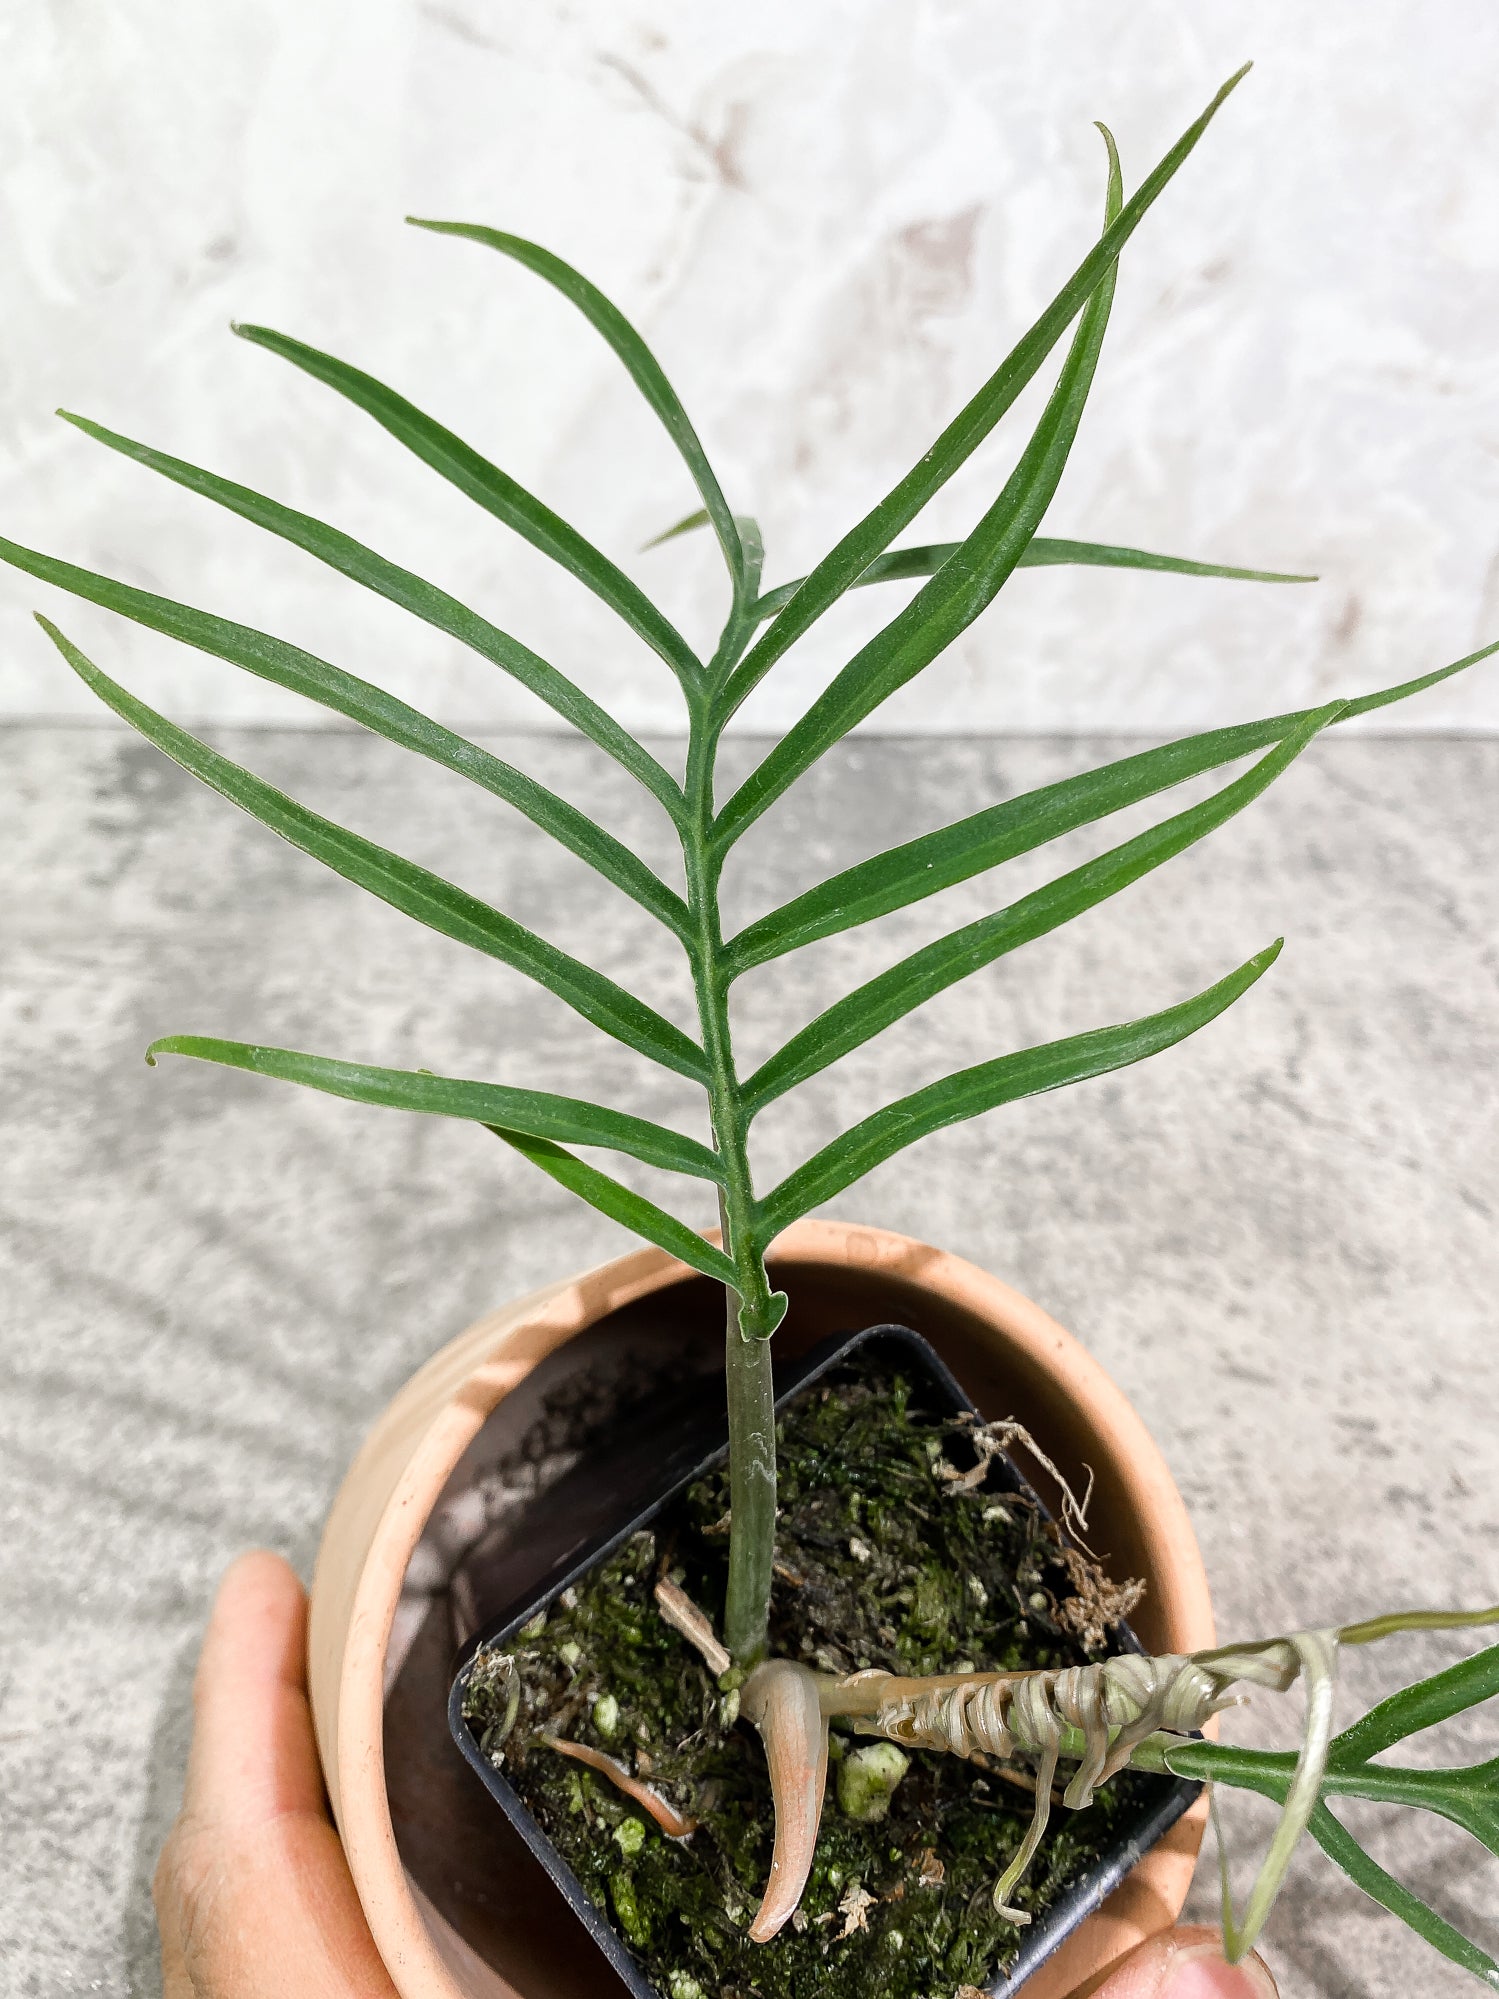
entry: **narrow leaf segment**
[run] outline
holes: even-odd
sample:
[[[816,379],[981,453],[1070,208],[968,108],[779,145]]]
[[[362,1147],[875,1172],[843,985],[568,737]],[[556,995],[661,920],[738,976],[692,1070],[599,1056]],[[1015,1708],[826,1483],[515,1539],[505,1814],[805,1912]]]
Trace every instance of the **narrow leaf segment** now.
[[[827,1009],[766,1062],[744,1087],[745,1104],[752,1112],[827,1067],[945,989],[1025,944],[1049,933],[1125,889],[1211,833],[1260,795],[1342,709],[1335,704],[1314,713],[1277,749],[1209,799],[1122,844],[1009,906],[921,949]]]
[[[91,438],[282,539],[460,643],[509,675],[636,777],[679,823],[682,807],[680,788],[670,774],[603,709],[551,664],[447,592],[385,558],[351,536],[250,489],[66,411],[58,411],[64,419]]]
[[[1222,980],[1190,1000],[1126,1024],[1099,1029],[1028,1049],[961,1071],[893,1103],[854,1126],[781,1182],[762,1204],[763,1226],[772,1235],[929,1133],[997,1107],[1123,1068],[1162,1051],[1206,1026],[1254,984],[1280,954],[1280,939]]]
[[[35,576],[300,695],[469,780],[507,802],[629,896],[682,939],[687,934],[686,904],[631,852],[587,816],[535,780],[378,687],[278,638],[0,539],[0,559]]]
[[[1304,583],[1318,580],[1312,575],[1273,572],[1200,562],[1122,546],[1035,536],[1019,559],[1015,567],[1086,566],[1164,573],[1191,577],[1270,583]],[[874,561],[852,587],[863,588],[876,583],[917,579],[934,575],[961,545],[952,542],[894,550]],[[755,608],[758,622],[777,615],[803,585],[804,578],[780,585],[760,597]],[[656,539],[662,542],[699,524],[705,517],[698,514]]]
[[[39,622],[76,673],[105,703],[175,761],[292,844],[382,900],[439,933],[512,966],[556,994],[596,1026],[666,1067],[700,1082],[707,1076],[701,1051],[676,1027],[607,977],[557,949],[485,903],[409,861],[311,811],[168,721],[106,676],[47,620]]]
[[[1499,1758],[1469,1767],[1407,1767],[1372,1761],[1409,1736],[1499,1696],[1499,1649],[1497,1645],[1390,1696],[1330,1742],[1310,1811],[1305,1816],[1306,1830],[1357,1886],[1447,1958],[1499,1990],[1499,1964],[1373,1859],[1332,1812],[1329,1800],[1342,1796],[1430,1811],[1466,1830],[1499,1855]],[[1300,1771],[1307,1769],[1306,1738],[1300,1754],[1249,1749],[1158,1734],[1148,1739],[1131,1758],[1137,1765],[1261,1795],[1286,1809]],[[1330,1634],[1342,1644],[1361,1643],[1399,1631],[1474,1627],[1499,1622],[1499,1608],[1472,1612],[1405,1612]]]
[[[409,217],[405,218],[412,226],[447,236],[465,238],[495,250],[530,269],[569,299],[597,330],[620,359],[677,448],[704,502],[701,518],[712,525],[721,546],[738,602],[752,589],[738,527],[690,419],[660,365],[635,328],[614,303],[586,277],[555,254],[526,239],[483,225]]]
[[[1015,469],[996,502],[913,600],[837,674],[831,684],[734,793],[714,823],[715,846],[725,850],[828,748],[937,658],[985,609],[1013,571],[1050,504],[1076,436],[1094,377],[1115,289],[1113,266],[1104,273],[1085,307],[1055,389]],[[1103,130],[1109,154],[1108,219],[1117,217],[1121,199],[1119,162],[1112,137]]]
[[[293,1083],[351,1101],[505,1127],[532,1137],[610,1149],[665,1170],[717,1183],[722,1169],[715,1155],[697,1141],[646,1120],[568,1097],[522,1088],[349,1062],[291,1050],[192,1035],[171,1035],[155,1041],[146,1053],[149,1064],[164,1053],[194,1058]]]
[[[579,1199],[697,1271],[733,1289],[739,1278],[734,1263],[706,1239],[653,1203],[551,1141],[497,1124],[487,1128]]]
[[[239,336],[280,356],[329,386],[365,412],[443,478],[577,578],[629,625],[671,668],[685,686],[701,671],[696,655],[662,613],[616,565],[545,504],[458,437],[374,377],[304,343],[264,327],[240,323],[234,330]]]
[[[746,927],[728,946],[734,976],[796,949],[900,909],[1194,777],[1286,739],[1321,710],[1305,709],[1181,738],[1027,793],[856,864]],[[1341,703],[1335,722],[1345,722],[1433,687],[1491,656],[1499,647],[1496,642],[1424,676]]]
[[[1378,1864],[1323,1803],[1311,1814],[1309,1831],[1320,1847],[1366,1895],[1406,1924],[1430,1946],[1494,1990],[1499,1990],[1499,1964]]]
[[[1114,264],[1124,244],[1193,150],[1219,109],[1249,70],[1247,64],[1225,83],[1206,109],[1155,167],[1027,332],[982,387],[916,464],[810,573],[795,596],[745,658],[726,691],[725,710],[731,713],[782,655],[857,581],[986,439],[1036,373],[1064,331]]]

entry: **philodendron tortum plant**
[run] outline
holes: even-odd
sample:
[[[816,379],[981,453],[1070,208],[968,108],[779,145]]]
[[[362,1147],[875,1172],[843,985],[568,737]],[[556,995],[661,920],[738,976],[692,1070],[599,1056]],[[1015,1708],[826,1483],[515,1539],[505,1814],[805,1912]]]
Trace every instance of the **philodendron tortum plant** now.
[[[1499,1646],[1387,1700],[1342,1736],[1331,1737],[1331,1678],[1338,1648],[1404,1629],[1493,1621],[1495,1613],[1411,1613],[1174,1659],[1119,1658],[1065,1672],[913,1681],[878,1673],[841,1679],[765,1656],[777,1502],[770,1340],[787,1304],[767,1281],[766,1252],[784,1227],[931,1131],[1013,1101],[1116,1070],[1166,1049],[1218,1017],[1272,966],[1280,943],[1269,943],[1201,992],[1140,1018],[997,1056],[906,1095],[846,1130],[768,1191],[756,1186],[747,1141],[756,1114],[947,987],[1097,905],[1200,840],[1264,791],[1324,729],[1436,685],[1495,647],[1391,688],[1186,737],[1011,799],[857,864],[726,938],[719,889],[738,840],[817,760],[970,627],[1018,567],[1072,563],[1268,581],[1302,581],[1039,534],[1084,411],[1110,312],[1118,255],[1240,78],[1234,77],[1126,201],[1111,137],[1104,230],[1037,320],[927,452],[803,579],[762,591],[760,534],[728,505],[681,403],[636,330],[588,280],[539,246],[476,224],[419,223],[497,249],[561,291],[613,349],[678,448],[701,504],[679,527],[711,526],[729,574],[729,610],[716,648],[704,659],[617,564],[475,449],[371,376],[287,336],[252,325],[235,330],[345,396],[455,487],[560,564],[641,636],[679,683],[689,736],[680,780],[562,672],[469,606],[342,532],[215,474],[71,415],[68,420],[102,443],[266,529],[468,647],[520,683],[638,780],[678,835],[683,872],[673,886],[574,806],[489,752],[364,680],[268,634],[4,541],[0,553],[17,568],[293,691],[473,781],[588,863],[678,940],[693,987],[699,1032],[689,1035],[630,991],[472,895],[284,795],[127,693],[44,618],[44,630],[86,685],[165,753],[303,851],[428,927],[524,973],[635,1052],[700,1085],[708,1101],[709,1144],[619,1110],[523,1087],[366,1066],[329,1056],[178,1034],[153,1046],[360,1100],[482,1125],[585,1201],[726,1287],[732,1541],[722,1642],[692,1604],[669,1605],[678,1629],[726,1669],[766,1741],[779,1816],[773,1879],[753,1934],[768,1938],[793,1912],[817,1831],[830,1715],[906,1744],[1036,1762],[1036,1827],[994,1891],[1003,1908],[1038,1838],[1058,1760],[1075,1765],[1064,1799],[1075,1806],[1125,1763],[1250,1789],[1283,1802],[1282,1825],[1230,1950],[1248,1948],[1303,1828],[1365,1889],[1451,1959],[1499,1987],[1499,1966],[1376,1865],[1335,1818],[1328,1800],[1346,1794],[1420,1805],[1458,1822],[1499,1853],[1499,1760],[1469,1770],[1401,1770],[1373,1760],[1402,1738],[1499,1692]],[[903,960],[830,1005],[749,1076],[735,1062],[729,998],[738,981],[808,944],[899,909],[1197,776],[1256,758],[1212,795]],[[921,584],[727,798],[716,795],[715,758],[726,724],[780,659],[847,590],[907,579]],[[897,546],[899,537],[989,434],[1076,321],[1049,400],[1001,493],[962,542]],[[1283,1690],[1302,1676],[1308,1713],[1300,1756],[1244,1751],[1187,1739],[1240,1682]],[[717,1243],[577,1155],[573,1146],[609,1149],[714,1189],[722,1226]]]

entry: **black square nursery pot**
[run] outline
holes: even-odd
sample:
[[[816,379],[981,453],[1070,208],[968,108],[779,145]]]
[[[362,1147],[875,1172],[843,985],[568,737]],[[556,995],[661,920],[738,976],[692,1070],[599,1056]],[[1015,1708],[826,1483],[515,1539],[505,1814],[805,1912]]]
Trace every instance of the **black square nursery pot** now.
[[[727,1449],[721,1380],[694,1381],[612,1448],[582,1464],[554,1489],[536,1532],[550,1539],[541,1547],[532,1533],[518,1564],[514,1550],[473,1550],[455,1582],[469,1622],[485,1620],[462,1647],[448,1697],[450,1731],[465,1760],[557,1887],[625,1988],[639,1999],[674,1999],[666,1983],[658,1984],[512,1783],[481,1746],[480,1731],[464,1714],[470,1681],[478,1655],[513,1638],[643,1531],[652,1529],[700,1481],[723,1466]],[[1188,1782],[1130,1773],[1110,1808],[1111,1820],[1093,1855],[1019,1934],[1018,1948],[983,1988],[995,1995],[1015,1992],[1095,1912],[1149,1850],[1186,1812],[1201,1788]],[[881,1325],[822,1343],[786,1372],[776,1411],[782,1417],[816,1387],[897,1371],[910,1384],[912,1403],[938,1419],[977,1410],[928,1341],[902,1326]],[[1042,1510],[1034,1493],[1007,1456],[991,1466],[985,1491],[1016,1495]],[[1110,1642],[1118,1649],[1140,1649],[1132,1631],[1120,1624]],[[699,1985],[706,1999],[718,1999],[718,1986]],[[830,1772],[828,1811],[834,1810]]]

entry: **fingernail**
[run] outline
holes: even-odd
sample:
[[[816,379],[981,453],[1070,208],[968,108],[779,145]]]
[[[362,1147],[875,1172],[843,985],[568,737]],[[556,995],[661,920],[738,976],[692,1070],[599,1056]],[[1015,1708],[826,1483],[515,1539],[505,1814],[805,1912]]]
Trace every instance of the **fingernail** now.
[[[1276,1999],[1274,1983],[1257,1958],[1236,1965],[1228,1965],[1216,1945],[1195,1945],[1174,1954],[1168,1963],[1159,1991],[1159,1999]]]

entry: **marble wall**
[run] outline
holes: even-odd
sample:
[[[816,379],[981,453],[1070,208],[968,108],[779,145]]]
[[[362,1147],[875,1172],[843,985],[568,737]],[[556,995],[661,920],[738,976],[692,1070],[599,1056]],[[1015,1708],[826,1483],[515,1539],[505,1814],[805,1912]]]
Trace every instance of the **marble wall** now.
[[[1246,56],[1257,66],[1130,248],[1092,410],[1048,521],[1051,530],[1255,565],[1316,569],[1323,581],[1298,590],[1049,570],[1020,576],[971,634],[878,718],[894,731],[1175,729],[1402,679],[1499,635],[1499,9],[1393,0],[1133,0],[763,0],[748,9],[673,0],[128,0],[38,0],[0,12],[0,194],[6,278],[0,373],[1,532],[283,633],[457,720],[544,727],[547,717],[490,669],[241,523],[101,450],[50,415],[60,403],[320,514],[470,598],[643,729],[678,725],[670,676],[580,592],[327,391],[227,333],[231,318],[268,322],[362,364],[453,425],[619,556],[694,636],[712,623],[722,583],[705,540],[633,553],[692,502],[674,455],[603,346],[537,281],[480,249],[403,229],[406,211],[489,221],[544,239],[600,280],[648,332],[697,420],[736,504],[764,521],[773,580],[796,573],[911,463],[1053,291],[1097,228],[1104,158],[1091,118],[1112,123],[1135,181]],[[33,716],[94,713],[26,615],[40,605],[138,691],[186,718],[304,720],[296,699],[16,576],[0,576],[0,710]],[[872,596],[840,608],[745,710],[745,726],[782,727],[882,613]],[[997,488],[1040,401],[1034,392],[928,514],[922,539],[960,532]],[[1499,672],[1480,673],[1391,717],[1403,728],[1494,728]]]

